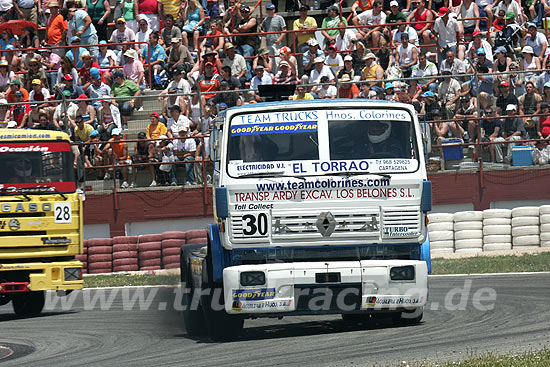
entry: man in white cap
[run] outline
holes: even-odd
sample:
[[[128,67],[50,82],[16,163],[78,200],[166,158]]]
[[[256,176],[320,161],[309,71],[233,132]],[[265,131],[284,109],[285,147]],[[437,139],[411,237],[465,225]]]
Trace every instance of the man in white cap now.
[[[134,82],[139,86],[142,91],[146,88],[144,80],[144,69],[143,65],[141,61],[135,59],[135,53],[130,50],[126,50],[123,55],[125,62],[123,68],[124,77]]]
[[[502,162],[509,163],[511,162],[513,147],[519,144],[514,142],[525,138],[526,132],[524,124],[522,119],[517,117],[517,106],[513,104],[509,104],[506,108],[506,112],[508,116],[502,123],[500,131],[500,136],[494,139],[495,142],[499,142],[499,144],[495,144],[495,153],[497,162],[502,163]],[[507,153],[505,157],[503,157],[503,147],[506,142],[511,142],[506,144],[507,148]]]
[[[294,84],[298,83],[298,79],[294,70],[287,61],[282,60],[279,65],[279,71],[273,79],[273,84],[279,85],[282,84]]]
[[[318,84],[323,76],[327,76],[331,82],[334,81],[335,77],[330,67],[325,64],[325,58],[317,57],[314,61],[314,67],[311,71],[309,79],[309,84]]]
[[[324,58],[325,57],[323,51],[320,50],[318,41],[315,39],[310,39],[307,44],[309,49],[302,55],[302,62],[304,74],[310,73],[314,65],[314,60],[319,57]]]
[[[449,9],[446,7],[441,7],[437,15],[437,19],[435,21],[433,29],[436,41],[438,54],[438,62],[440,67],[445,57],[445,53],[451,49],[456,56],[458,49],[458,41],[463,39],[463,34],[461,29],[455,16],[451,17]]]
[[[371,84],[371,87],[375,85],[381,86],[381,82],[377,80],[384,79],[384,71],[382,67],[378,64],[376,60],[376,56],[371,52],[370,52],[365,55],[365,66],[362,71],[362,80],[372,81],[375,82]]]

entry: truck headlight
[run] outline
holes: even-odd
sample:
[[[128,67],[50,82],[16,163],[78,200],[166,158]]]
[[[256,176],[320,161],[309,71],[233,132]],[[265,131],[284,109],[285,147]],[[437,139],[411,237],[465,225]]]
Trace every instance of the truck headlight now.
[[[414,266],[401,266],[399,267],[392,267],[390,270],[390,279],[393,280],[397,281],[408,280],[414,280],[415,278],[415,270]]]
[[[261,271],[248,271],[246,272],[242,272],[240,275],[240,282],[242,286],[255,286],[264,285],[266,281],[265,277],[265,273]]]
[[[65,281],[72,281],[81,280],[82,278],[82,272],[81,268],[65,268],[64,271],[64,277]]]

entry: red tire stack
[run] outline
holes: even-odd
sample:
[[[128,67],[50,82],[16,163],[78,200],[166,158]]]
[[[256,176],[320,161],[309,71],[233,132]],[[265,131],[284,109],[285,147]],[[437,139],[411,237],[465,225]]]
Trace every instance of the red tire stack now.
[[[208,243],[207,242],[207,232],[204,230],[190,230],[186,232],[186,244]]]
[[[81,261],[83,265],[82,269],[82,273],[85,274],[87,273],[88,269],[87,252],[88,240],[84,240],[83,243],[83,254],[79,255],[76,255],[76,260],[77,260]]]
[[[163,268],[166,269],[179,268],[180,262],[180,256],[181,248],[186,242],[186,233],[177,231],[171,231],[162,233],[162,258]]]
[[[135,271],[139,270],[138,259],[138,246],[137,244],[138,240],[138,236],[118,236],[113,238],[113,271],[116,272],[131,271]]]
[[[138,241],[138,256],[139,270],[158,270],[162,268],[162,261],[161,257],[162,253],[162,234],[152,234],[150,235],[143,235],[139,236]]]
[[[113,242],[111,238],[99,238],[95,239],[89,239],[87,245],[87,257],[88,273],[92,274],[103,273],[108,273],[112,272],[113,265],[112,256],[112,246]]]

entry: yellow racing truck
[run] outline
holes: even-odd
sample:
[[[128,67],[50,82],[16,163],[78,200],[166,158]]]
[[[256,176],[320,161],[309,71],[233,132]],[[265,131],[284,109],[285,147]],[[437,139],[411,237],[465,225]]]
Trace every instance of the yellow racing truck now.
[[[45,290],[54,290],[61,294],[82,288],[82,263],[76,260],[75,256],[82,253],[82,199],[76,191],[74,166],[75,162],[68,135],[62,132],[35,130],[0,129],[0,306],[11,302],[16,315],[23,317],[33,316],[40,313],[45,305]]]

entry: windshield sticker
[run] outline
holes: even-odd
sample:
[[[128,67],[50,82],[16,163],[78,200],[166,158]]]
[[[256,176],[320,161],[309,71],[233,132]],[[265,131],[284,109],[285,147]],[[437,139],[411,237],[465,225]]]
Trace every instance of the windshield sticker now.
[[[231,127],[231,135],[234,136],[253,135],[270,134],[296,133],[317,132],[317,121],[305,121],[303,122],[279,123],[271,123],[267,124],[246,126],[239,125]]]

